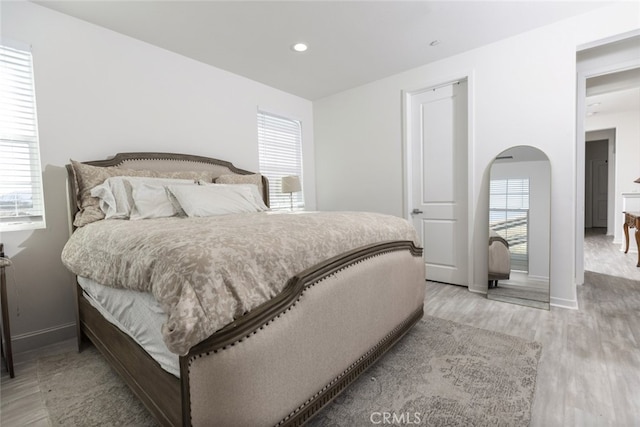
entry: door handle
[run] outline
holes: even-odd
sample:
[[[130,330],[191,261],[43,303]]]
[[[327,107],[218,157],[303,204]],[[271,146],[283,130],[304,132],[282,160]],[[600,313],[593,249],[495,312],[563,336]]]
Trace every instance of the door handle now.
[[[416,208],[414,208],[411,213],[412,215],[416,215],[424,213],[423,212],[423,211]]]

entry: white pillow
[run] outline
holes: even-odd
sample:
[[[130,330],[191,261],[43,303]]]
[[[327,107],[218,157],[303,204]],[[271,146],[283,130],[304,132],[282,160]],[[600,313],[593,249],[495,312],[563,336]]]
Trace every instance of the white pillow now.
[[[134,205],[131,211],[130,220],[160,218],[176,216],[178,211],[170,199],[165,186],[159,185],[154,185],[143,182],[131,182]]]
[[[204,217],[236,213],[254,212],[258,212],[266,210],[263,202],[261,206],[256,202],[251,188],[244,185],[217,185],[179,186],[172,185],[168,186],[169,190],[175,197],[187,216],[192,217]]]
[[[99,199],[99,206],[102,211],[107,219],[115,216],[117,208],[115,199],[109,183],[107,182],[110,178],[101,184],[92,188],[90,191],[91,196]]]
[[[251,192],[253,200],[260,208],[263,211],[269,210],[269,208],[264,202],[264,200],[261,194],[258,186],[254,184],[231,184],[207,183],[201,180],[197,182],[200,185],[210,185],[222,187],[240,187],[238,188],[244,187],[248,188]]]
[[[129,219],[134,208],[133,189],[132,182],[145,183],[152,185],[195,185],[197,181],[190,179],[180,179],[141,177],[118,176],[109,178],[102,184],[92,189],[91,195],[100,199],[100,207],[105,214],[105,218],[120,219]]]

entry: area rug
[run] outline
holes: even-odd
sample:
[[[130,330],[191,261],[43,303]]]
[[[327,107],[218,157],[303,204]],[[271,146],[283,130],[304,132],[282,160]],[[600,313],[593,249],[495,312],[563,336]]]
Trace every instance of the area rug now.
[[[310,426],[354,426],[391,425],[455,426],[528,426],[534,397],[538,363],[542,349],[540,344],[500,333],[484,330],[429,316],[425,316],[411,331],[376,364],[366,372],[309,423]]]
[[[158,425],[143,405],[120,378],[117,373],[110,368],[97,349],[92,346],[86,346],[81,353],[73,352],[40,358],[37,364],[37,375],[41,393],[46,406],[53,426],[87,426],[131,426],[142,427]]]
[[[525,426],[529,424],[534,395],[538,362],[542,350],[540,344],[499,333],[483,330],[426,315],[401,341],[335,400],[313,418],[308,425],[316,427],[323,426],[419,425],[428,426]],[[53,425],[76,426],[152,426],[156,423],[93,347],[81,352],[43,358],[38,361],[38,377],[42,393]]]

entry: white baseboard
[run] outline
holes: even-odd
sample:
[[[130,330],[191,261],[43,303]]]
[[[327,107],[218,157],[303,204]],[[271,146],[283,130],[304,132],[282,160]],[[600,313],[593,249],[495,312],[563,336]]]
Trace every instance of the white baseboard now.
[[[480,294],[485,295],[487,294],[487,290],[484,290],[474,289],[470,286],[469,285],[468,290],[471,292]]]
[[[554,307],[577,310],[579,309],[577,300],[571,300],[553,297],[550,297],[550,305]]]
[[[76,323],[74,322],[45,329],[17,335],[13,335],[11,340],[13,353],[16,354],[40,348],[62,341],[76,337]]]

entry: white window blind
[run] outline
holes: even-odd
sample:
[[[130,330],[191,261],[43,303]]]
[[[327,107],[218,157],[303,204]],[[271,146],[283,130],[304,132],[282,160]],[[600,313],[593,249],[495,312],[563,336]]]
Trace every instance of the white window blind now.
[[[0,49],[0,231],[19,230],[41,228],[45,226],[44,206],[40,157],[38,139],[35,94],[31,51],[24,49],[19,49],[2,45]]]
[[[300,122],[261,111],[258,111],[258,130],[259,164],[260,172],[269,179],[269,189],[270,207],[274,210],[281,210],[290,209],[291,197],[293,201],[293,209],[304,209],[303,191],[292,193],[282,193],[282,178],[286,176],[299,176],[302,183],[302,162],[301,129]]]
[[[522,179],[499,179],[490,181],[490,228],[494,230],[508,242],[511,255],[512,270],[528,271],[529,188],[529,178]]]

